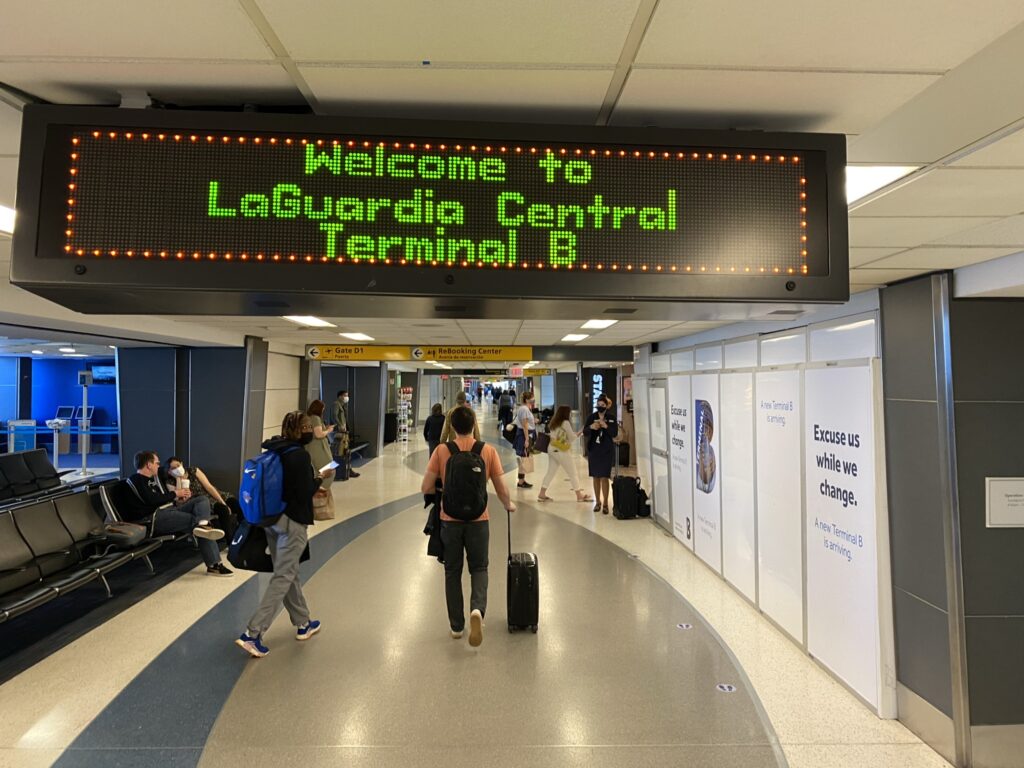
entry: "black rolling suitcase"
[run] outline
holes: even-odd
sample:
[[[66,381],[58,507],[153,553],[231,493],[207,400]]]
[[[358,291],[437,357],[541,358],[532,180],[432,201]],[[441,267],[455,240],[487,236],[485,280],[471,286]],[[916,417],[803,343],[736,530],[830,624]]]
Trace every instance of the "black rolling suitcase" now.
[[[619,476],[614,479],[612,484],[613,502],[613,515],[619,519],[633,519],[638,516],[640,501],[640,495],[639,478],[624,476]]]
[[[509,550],[507,574],[507,618],[509,632],[529,628],[534,634],[538,631],[539,601],[538,560],[535,553],[511,553],[511,516],[509,512]]]

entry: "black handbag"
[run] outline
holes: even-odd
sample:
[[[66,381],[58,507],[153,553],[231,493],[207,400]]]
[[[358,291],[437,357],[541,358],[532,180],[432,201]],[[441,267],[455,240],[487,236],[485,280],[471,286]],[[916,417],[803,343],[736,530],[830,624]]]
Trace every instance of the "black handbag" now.
[[[538,452],[547,453],[550,445],[550,434],[545,432],[537,432],[533,446]]]
[[[252,525],[243,519],[239,525],[228,548],[228,561],[238,569],[260,572],[272,573],[274,569],[265,528]],[[309,547],[308,542],[300,558],[300,563],[309,560]]]

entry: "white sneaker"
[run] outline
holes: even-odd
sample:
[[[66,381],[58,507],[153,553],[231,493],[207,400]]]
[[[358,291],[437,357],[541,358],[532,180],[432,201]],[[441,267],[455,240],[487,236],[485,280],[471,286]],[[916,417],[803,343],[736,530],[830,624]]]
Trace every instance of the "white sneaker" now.
[[[215,528],[207,524],[194,527],[192,532],[195,537],[210,540],[219,540],[224,538],[225,533],[223,530]]]
[[[450,630],[450,635],[452,639],[461,639],[463,636],[463,631]]]
[[[470,615],[470,630],[468,642],[471,647],[477,647],[482,644],[483,634],[483,624],[482,615],[479,609],[474,609]]]

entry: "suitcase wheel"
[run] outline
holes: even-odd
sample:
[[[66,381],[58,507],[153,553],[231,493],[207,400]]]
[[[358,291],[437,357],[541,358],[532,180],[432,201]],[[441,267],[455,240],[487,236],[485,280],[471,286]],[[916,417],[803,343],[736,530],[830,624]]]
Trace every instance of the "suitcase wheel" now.
[[[538,625],[532,625],[530,628],[532,633],[536,634],[538,630]]]

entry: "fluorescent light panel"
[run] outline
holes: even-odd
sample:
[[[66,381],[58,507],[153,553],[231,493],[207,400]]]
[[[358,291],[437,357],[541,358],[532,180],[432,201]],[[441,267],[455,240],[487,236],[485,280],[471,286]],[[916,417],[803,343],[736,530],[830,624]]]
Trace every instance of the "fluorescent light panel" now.
[[[560,341],[567,342],[577,342],[589,338],[589,334],[566,334]]]
[[[63,353],[75,353],[76,349],[72,347],[62,347],[58,350]]]
[[[15,218],[15,210],[4,205],[0,205],[0,232],[4,232],[13,235]]]
[[[314,316],[282,316],[282,318],[298,324],[310,327],[336,327],[336,325]]]
[[[339,333],[340,336],[356,341],[361,341],[366,342],[374,340],[374,338],[368,335],[361,333]]]
[[[920,166],[846,166],[846,192],[848,205],[864,197],[918,169]]]
[[[581,326],[584,329],[605,329],[617,323],[619,320],[610,319],[612,320],[605,319],[591,319]]]

